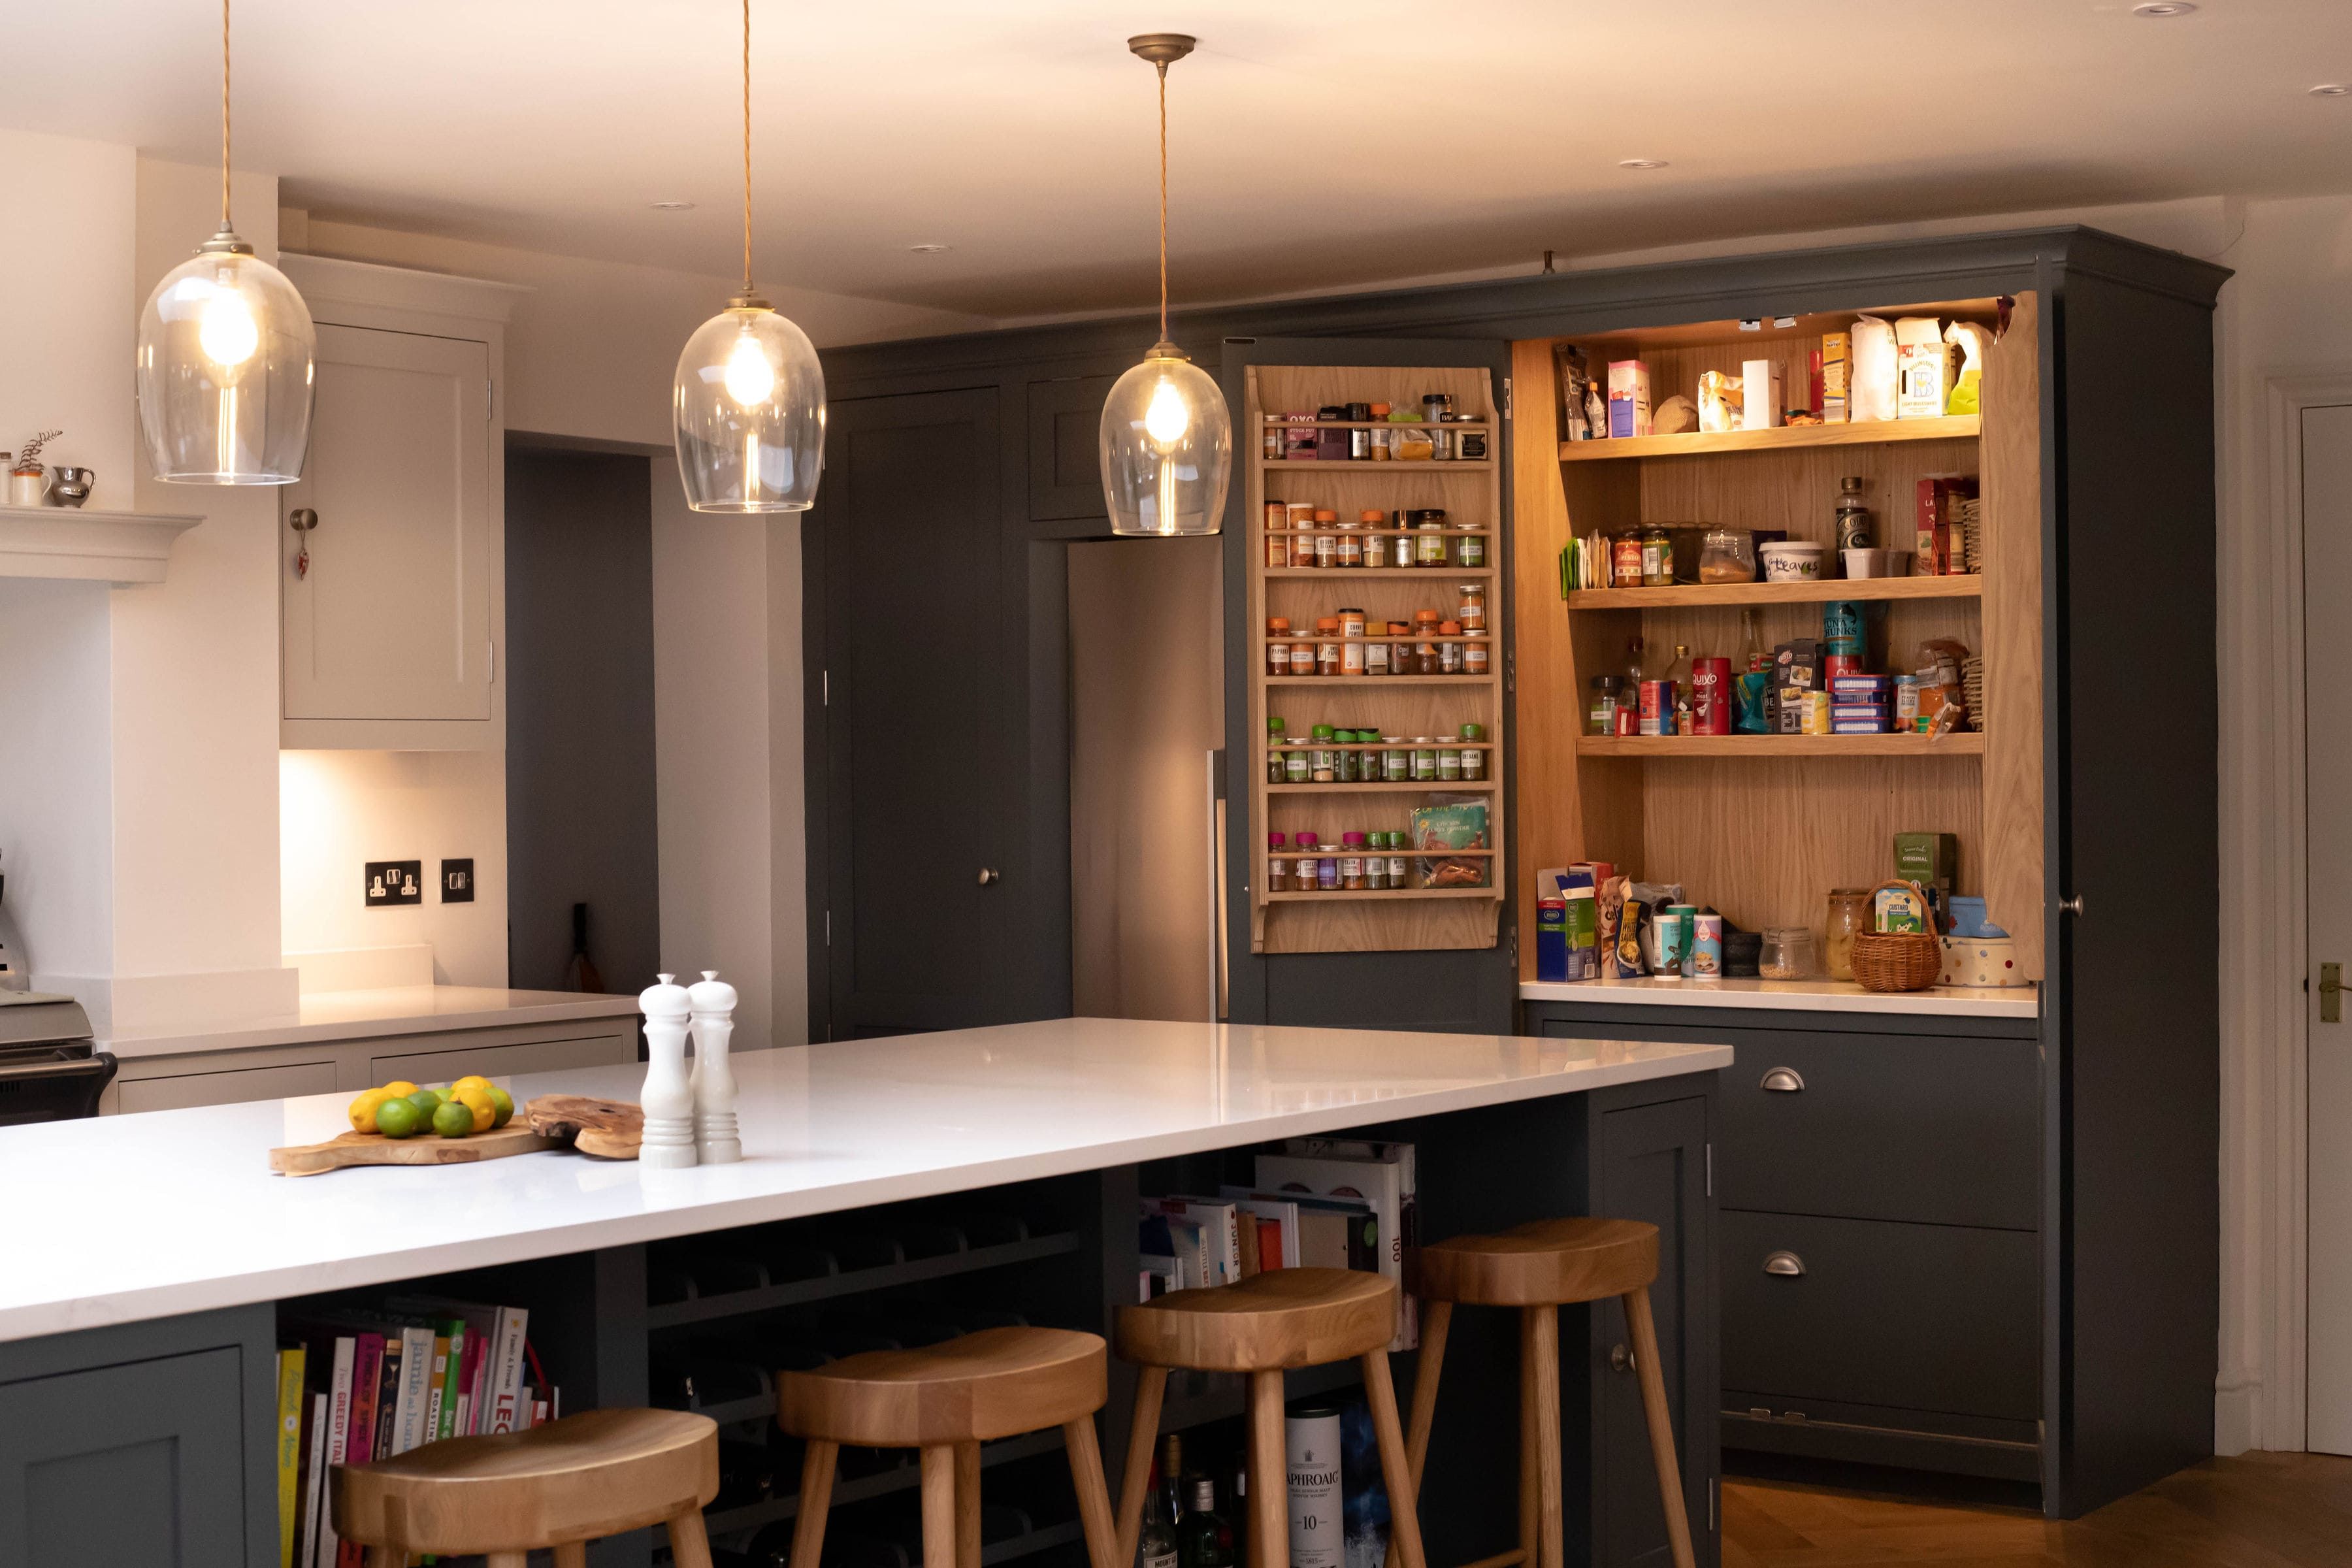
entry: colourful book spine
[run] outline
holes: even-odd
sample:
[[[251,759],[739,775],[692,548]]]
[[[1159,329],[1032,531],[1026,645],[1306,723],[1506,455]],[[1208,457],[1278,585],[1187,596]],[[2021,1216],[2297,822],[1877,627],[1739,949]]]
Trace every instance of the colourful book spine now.
[[[431,1355],[430,1373],[421,1443],[436,1442],[440,1435],[443,1400],[446,1392],[450,1354],[450,1342],[446,1332],[435,1335]]]
[[[330,1395],[322,1390],[312,1394],[304,1447],[303,1471],[298,1522],[298,1540],[294,1561],[306,1566],[315,1562],[324,1502],[326,1438],[329,1424]]]
[[[376,1392],[373,1453],[379,1458],[392,1458],[400,1452],[396,1445],[399,1396],[403,1386],[403,1363],[405,1352],[404,1335],[396,1331],[385,1335]]]
[[[294,1552],[301,1444],[305,1351],[297,1346],[280,1350],[277,1356],[278,1389],[276,1461],[279,1535],[278,1557],[281,1568],[292,1568]]]
[[[338,1336],[333,1342],[332,1374],[330,1384],[326,1460],[329,1469],[347,1462],[352,1414],[352,1384],[356,1358],[356,1340],[351,1336]],[[322,1493],[317,1550],[310,1561],[312,1568],[334,1568],[337,1555],[336,1542],[323,1502]]]
[[[469,1348],[466,1324],[463,1319],[452,1318],[443,1324],[447,1339],[434,1441],[450,1437],[457,1434],[457,1418],[464,1384],[462,1374],[467,1352]]]
[[[524,1309],[500,1307],[498,1317],[498,1335],[492,1368],[492,1384],[488,1392],[491,1405],[485,1431],[494,1435],[513,1430],[517,1427],[518,1405],[524,1373],[524,1349],[528,1315]]]

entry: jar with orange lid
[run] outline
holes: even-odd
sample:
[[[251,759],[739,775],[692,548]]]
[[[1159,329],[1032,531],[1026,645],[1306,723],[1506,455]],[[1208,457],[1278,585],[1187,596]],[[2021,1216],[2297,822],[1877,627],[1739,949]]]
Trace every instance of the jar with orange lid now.
[[[1339,631],[1339,622],[1337,616],[1319,617],[1317,622],[1316,672],[1322,676],[1336,676],[1341,672],[1342,645]]]
[[[1345,568],[1360,568],[1363,563],[1363,524],[1360,522],[1340,522],[1336,524],[1335,566]]]
[[[1338,552],[1337,511],[1318,508],[1314,514],[1315,527],[1313,564],[1321,568],[1336,567]]]
[[[1284,502],[1270,500],[1265,503],[1265,561],[1268,568],[1282,568],[1290,564],[1290,550],[1288,507]]]
[[[1267,671],[1270,676],[1280,678],[1291,673],[1290,639],[1292,626],[1288,617],[1274,616],[1267,620]]]
[[[1316,646],[1312,642],[1295,638],[1290,645],[1290,675],[1294,677],[1313,676],[1316,672]]]
[[[1391,459],[1390,431],[1384,426],[1391,411],[1390,404],[1376,402],[1370,405],[1370,418],[1381,424],[1370,432],[1370,458],[1373,461],[1386,461]]]
[[[1443,619],[1439,613],[1432,608],[1416,612],[1413,632],[1416,640],[1413,647],[1414,674],[1432,675],[1439,673],[1440,656],[1437,640]]]

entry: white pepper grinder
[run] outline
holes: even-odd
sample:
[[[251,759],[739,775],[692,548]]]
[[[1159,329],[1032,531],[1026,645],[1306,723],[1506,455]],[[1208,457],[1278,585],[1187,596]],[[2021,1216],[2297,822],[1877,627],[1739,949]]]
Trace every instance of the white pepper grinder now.
[[[716,971],[703,971],[703,981],[688,988],[695,1053],[692,1079],[697,1146],[701,1164],[737,1163],[743,1158],[737,1117],[737,1085],[730,1065],[729,1046],[738,994],[734,988],[718,979]]]
[[[657,984],[640,993],[640,1008],[646,1018],[649,1064],[641,1102],[644,1118],[639,1160],[643,1166],[660,1169],[690,1168],[698,1163],[694,1127],[694,1097],[684,1058],[691,1001],[687,988],[675,984],[673,974],[661,973]]]

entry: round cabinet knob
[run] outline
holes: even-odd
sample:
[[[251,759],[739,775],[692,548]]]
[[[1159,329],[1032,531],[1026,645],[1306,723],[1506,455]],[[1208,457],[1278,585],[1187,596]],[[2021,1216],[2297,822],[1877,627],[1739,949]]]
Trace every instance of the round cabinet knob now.
[[[2061,900],[2058,907],[2061,912],[2077,917],[2083,916],[2084,910],[2084,900],[2079,894],[2072,898]]]
[[[290,511],[289,519],[291,530],[299,534],[307,532],[315,529],[318,523],[318,515],[315,510],[308,508],[298,508]]]
[[[1769,1275],[1791,1278],[1802,1277],[1806,1271],[1801,1258],[1792,1252],[1785,1250],[1777,1250],[1768,1255],[1764,1261],[1763,1271]]]
[[[1000,880],[1000,872],[992,868],[982,868],[978,873],[977,880],[979,885],[984,887],[995,884]]]
[[[1635,1365],[1634,1357],[1628,1346],[1621,1342],[1612,1347],[1609,1359],[1612,1371],[1621,1373],[1632,1372]]]
[[[1795,1069],[1785,1067],[1776,1067],[1766,1073],[1760,1081],[1760,1087],[1764,1091],[1790,1093],[1802,1091],[1805,1087],[1804,1080]]]

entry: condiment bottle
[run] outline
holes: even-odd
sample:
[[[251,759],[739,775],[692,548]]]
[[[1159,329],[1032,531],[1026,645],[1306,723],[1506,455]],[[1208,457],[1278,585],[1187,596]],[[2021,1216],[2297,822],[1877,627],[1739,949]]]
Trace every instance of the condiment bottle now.
[[[1835,534],[1838,550],[1874,548],[1874,533],[1872,512],[1861,494],[1864,480],[1859,477],[1846,477],[1841,479],[1841,493],[1834,507]]]

